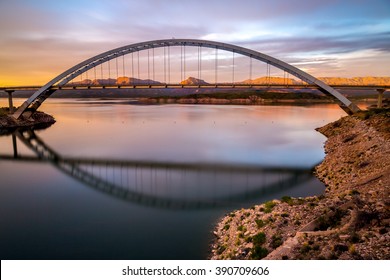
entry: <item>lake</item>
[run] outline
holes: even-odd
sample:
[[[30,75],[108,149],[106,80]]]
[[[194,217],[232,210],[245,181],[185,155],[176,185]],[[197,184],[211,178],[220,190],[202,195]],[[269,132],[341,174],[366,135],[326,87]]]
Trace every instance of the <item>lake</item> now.
[[[83,100],[54,98],[46,101],[39,109],[54,116],[58,122],[44,130],[26,131],[0,137],[0,224],[0,258],[5,259],[207,259],[213,230],[220,218],[231,211],[285,196],[301,197],[321,194],[324,190],[323,184],[313,176],[313,167],[324,159],[323,145],[326,138],[314,129],[346,115],[337,105],[291,106],[180,105],[136,105],[130,100]],[[7,106],[7,99],[0,99],[0,106]],[[23,100],[14,100],[18,106]]]

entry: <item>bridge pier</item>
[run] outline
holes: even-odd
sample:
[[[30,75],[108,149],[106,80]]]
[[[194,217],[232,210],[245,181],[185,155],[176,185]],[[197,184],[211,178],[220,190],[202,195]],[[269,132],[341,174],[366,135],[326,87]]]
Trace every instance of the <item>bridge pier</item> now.
[[[13,114],[14,112],[13,108],[13,104],[12,93],[16,90],[4,90],[8,93],[9,107],[9,114]]]
[[[380,89],[376,89],[378,93],[377,109],[378,108],[382,108],[382,104],[384,93],[387,90],[382,88]]]

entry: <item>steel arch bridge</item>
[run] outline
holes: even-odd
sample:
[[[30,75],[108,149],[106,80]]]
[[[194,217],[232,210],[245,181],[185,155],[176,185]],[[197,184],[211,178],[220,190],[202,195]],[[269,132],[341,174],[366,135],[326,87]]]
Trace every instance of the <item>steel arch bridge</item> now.
[[[17,119],[22,115],[29,116],[52,94],[59,88],[65,85],[88,70],[118,57],[144,50],[175,46],[184,46],[203,47],[226,51],[249,57],[266,63],[282,70],[296,77],[309,84],[315,85],[324,93],[334,98],[339,105],[348,113],[356,112],[360,110],[357,106],[336,90],[313,76],[287,63],[275,58],[257,51],[242,47],[230,44],[206,40],[190,39],[162,39],[132,44],[111,50],[100,54],[86,60],[70,68],[50,81],[39,89],[19,107],[12,116]],[[55,84],[57,87],[53,88]]]

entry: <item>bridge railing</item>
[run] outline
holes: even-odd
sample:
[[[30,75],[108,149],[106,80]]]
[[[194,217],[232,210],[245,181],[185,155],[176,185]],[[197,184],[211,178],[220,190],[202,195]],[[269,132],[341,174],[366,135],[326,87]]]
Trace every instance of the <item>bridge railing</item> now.
[[[320,86],[313,84],[277,84],[237,83],[199,84],[195,84],[187,85],[189,84],[172,83],[168,84],[164,83],[158,83],[151,84],[145,83],[123,84],[112,84],[100,85],[75,83],[75,84],[60,86],[51,86],[50,89],[61,90],[77,90],[100,89],[111,89],[115,88],[120,89],[135,89],[139,88],[146,89],[148,88],[152,89],[157,88],[288,88],[295,89],[309,88],[318,89]],[[390,90],[390,85],[354,85],[336,84],[332,84],[333,88],[341,89],[370,90],[368,89],[378,90],[382,89],[386,90]],[[27,85],[25,86],[16,86],[0,87],[0,91],[8,92],[9,91],[34,91],[42,87],[38,85]]]

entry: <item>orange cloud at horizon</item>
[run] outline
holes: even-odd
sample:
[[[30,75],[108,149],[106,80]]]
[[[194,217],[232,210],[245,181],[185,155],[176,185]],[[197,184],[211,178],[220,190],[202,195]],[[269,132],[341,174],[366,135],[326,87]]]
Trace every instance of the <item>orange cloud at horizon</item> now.
[[[29,78],[31,79],[25,78],[22,79],[18,77],[14,77],[10,76],[12,77],[2,77],[0,81],[0,87],[5,87],[24,86],[40,86],[46,84],[52,77],[46,76],[48,77],[40,77],[42,78],[38,79],[35,77]]]

